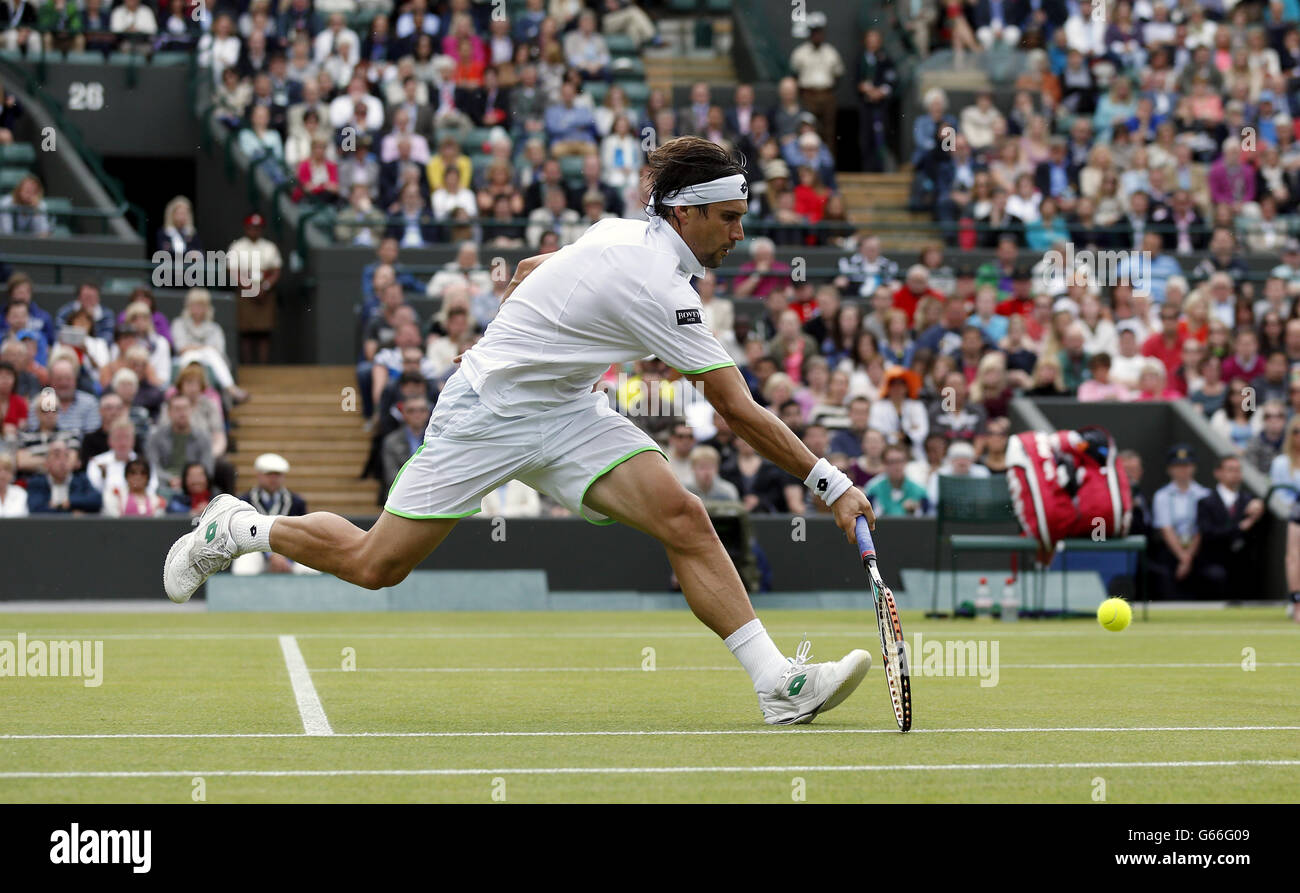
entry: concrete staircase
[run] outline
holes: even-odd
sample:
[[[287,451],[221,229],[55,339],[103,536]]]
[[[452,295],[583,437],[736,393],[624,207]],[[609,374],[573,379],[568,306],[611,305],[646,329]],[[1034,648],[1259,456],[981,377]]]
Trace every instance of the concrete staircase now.
[[[711,47],[696,47],[695,42],[695,17],[673,18],[662,18],[658,23],[660,37],[665,41],[663,47],[643,49],[642,56],[646,72],[646,81],[650,87],[669,90],[676,85],[690,85],[700,81],[715,85],[734,85],[738,79],[731,59],[732,23],[729,17],[712,17],[713,41]],[[715,102],[722,102],[722,97],[715,97]]]
[[[850,221],[870,230],[881,238],[884,251],[916,251],[924,244],[937,238],[937,230],[930,215],[908,210],[908,199],[913,176],[910,170],[887,173],[840,172],[837,175],[838,186],[845,199]]]
[[[355,369],[349,366],[241,366],[238,381],[253,397],[233,411],[238,427],[231,432],[239,451],[230,456],[237,469],[238,493],[256,484],[255,459],[265,451],[283,455],[291,465],[287,485],[306,500],[309,511],[323,510],[344,514],[375,515],[379,510],[376,501],[378,481],[357,479],[369,450],[369,436],[361,429],[360,394],[354,395],[356,410],[344,411],[345,388],[356,389]]]

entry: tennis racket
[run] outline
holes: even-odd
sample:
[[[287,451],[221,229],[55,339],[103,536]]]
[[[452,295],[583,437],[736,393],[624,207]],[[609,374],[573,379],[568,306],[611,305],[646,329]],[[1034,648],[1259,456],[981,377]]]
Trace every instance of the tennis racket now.
[[[866,517],[859,516],[856,522],[855,533],[864,568],[869,572],[882,647],[882,659],[891,701],[897,723],[901,732],[906,732],[911,728],[912,714],[908,658],[896,604],[891,591],[884,583],[877,566],[875,548]]]

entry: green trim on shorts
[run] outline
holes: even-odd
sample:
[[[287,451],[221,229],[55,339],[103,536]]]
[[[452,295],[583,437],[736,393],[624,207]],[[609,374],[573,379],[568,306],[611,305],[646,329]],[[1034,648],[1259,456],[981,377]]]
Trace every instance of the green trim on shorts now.
[[[688,375],[694,375],[706,373],[717,369],[736,366],[735,362],[729,361],[709,366],[696,370],[678,370],[681,374]]]
[[[425,444],[423,441],[417,449],[400,468],[398,473],[395,477],[386,497],[391,496],[393,490],[407,467],[424,449]]]
[[[384,511],[406,519],[417,520],[450,519],[460,519],[480,512],[482,508],[477,508],[463,513],[420,515],[404,512],[385,506]]]
[[[610,517],[603,520],[595,520],[586,516],[585,499],[586,493],[596,481],[622,463],[639,454],[650,451],[659,452],[667,461],[667,456],[660,447],[651,445],[640,447],[626,454],[612,462],[599,472],[593,476],[584,488],[579,500],[580,515],[589,523],[598,526],[607,526],[618,522]]]

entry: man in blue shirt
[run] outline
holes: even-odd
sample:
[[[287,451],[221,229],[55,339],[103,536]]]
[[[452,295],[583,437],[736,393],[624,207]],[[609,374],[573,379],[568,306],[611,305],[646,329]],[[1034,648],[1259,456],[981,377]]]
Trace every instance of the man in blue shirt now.
[[[1187,444],[1176,444],[1168,451],[1167,466],[1170,482],[1155,492],[1152,511],[1151,570],[1153,589],[1157,597],[1180,599],[1195,598],[1198,590],[1194,567],[1201,543],[1197,522],[1197,505],[1210,491],[1195,481],[1196,460],[1194,451]]]

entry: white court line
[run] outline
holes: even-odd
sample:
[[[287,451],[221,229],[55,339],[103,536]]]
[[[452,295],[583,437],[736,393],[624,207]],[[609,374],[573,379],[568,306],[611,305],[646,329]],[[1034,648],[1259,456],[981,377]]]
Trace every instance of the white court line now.
[[[136,771],[0,771],[0,779],[160,778],[225,777],[304,777],[540,775],[607,775],[802,772],[869,773],[884,772],[932,772],[1010,770],[1239,767],[1281,767],[1300,766],[1300,760],[1226,760],[1222,761],[1159,761],[1125,762],[939,764],[741,766],[593,767],[418,769],[248,770]]]
[[[740,666],[662,666],[653,671],[635,667],[623,666],[619,667],[365,667],[348,670],[336,667],[312,668],[312,673],[342,673],[365,672],[400,673],[506,673],[582,672],[593,673],[620,672],[652,673],[656,672],[723,671],[743,671]],[[1241,669],[1240,661],[1229,662],[1139,663],[999,663],[999,669],[1108,669],[1209,668],[1226,668]],[[1254,667],[1300,667],[1300,662],[1257,662]]]
[[[285,660],[294,694],[306,734],[314,736],[332,735],[333,731],[326,715],[295,637],[291,635],[280,635],[279,641]]]
[[[556,640],[693,638],[716,639],[716,635],[707,631],[662,630],[658,631],[592,630],[565,632],[538,631],[496,632],[411,631],[407,632],[301,632],[294,634],[298,639],[391,639],[400,640],[441,639],[454,640],[503,639]],[[21,631],[30,637],[86,638],[121,641],[144,640],[253,640],[278,638],[279,634],[244,632],[182,633],[146,631],[107,633],[101,631],[37,630],[15,628],[11,630],[0,629],[0,635],[15,635]],[[1006,629],[1001,625],[972,624],[963,626],[926,624],[923,628],[927,635],[939,638],[969,638],[971,633],[987,634],[986,638],[1092,637],[1098,635],[1097,628],[1080,623],[1076,628],[1055,630]],[[1240,628],[1207,626],[1203,629],[1174,629],[1131,627],[1123,632],[1127,637],[1202,636],[1219,638],[1245,636],[1297,636],[1294,628]],[[870,638],[876,635],[875,626],[865,625],[859,630],[828,630],[807,632],[809,638]],[[787,637],[796,638],[804,634],[802,628],[797,631],[768,629],[769,634],[779,638]]]
[[[737,736],[899,734],[894,728],[864,729],[805,728],[765,728],[708,730],[646,730],[520,731],[335,732],[332,738],[418,738],[645,737]],[[942,734],[1180,732],[1300,731],[1300,725],[1251,725],[1245,726],[1120,727],[988,727],[912,729],[908,735]],[[85,734],[0,734],[0,740],[94,740],[117,739],[137,740],[158,739],[291,739],[315,737],[307,733],[89,733]]]

